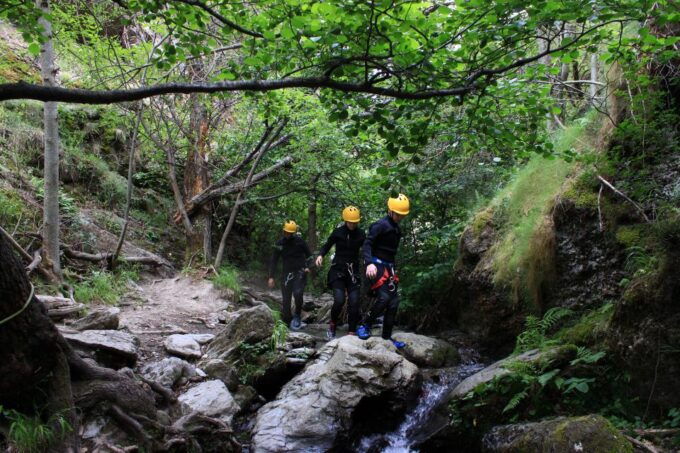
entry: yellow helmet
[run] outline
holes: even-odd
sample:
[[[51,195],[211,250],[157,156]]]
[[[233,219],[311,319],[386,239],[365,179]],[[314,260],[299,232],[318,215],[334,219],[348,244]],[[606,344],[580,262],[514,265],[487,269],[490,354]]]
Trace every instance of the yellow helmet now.
[[[389,197],[387,203],[388,209],[396,213],[401,215],[405,215],[409,214],[410,208],[410,203],[408,198],[404,194],[400,194],[395,198]]]
[[[295,221],[291,220],[287,220],[284,224],[283,227],[283,231],[290,233],[296,233],[297,231],[297,225]]]
[[[360,220],[360,213],[359,209],[354,206],[347,206],[342,212],[342,217],[344,221],[354,223],[358,223]]]

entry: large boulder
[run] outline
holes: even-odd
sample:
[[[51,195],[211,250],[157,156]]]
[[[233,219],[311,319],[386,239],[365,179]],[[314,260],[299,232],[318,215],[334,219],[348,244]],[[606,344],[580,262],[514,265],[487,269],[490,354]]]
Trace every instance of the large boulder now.
[[[242,343],[246,343],[253,344],[271,337],[274,326],[274,319],[271,310],[265,305],[258,305],[254,307],[237,311],[231,314],[223,330],[217,334],[207,349],[201,363],[201,366],[211,360],[218,359],[233,363],[237,357],[238,349]]]
[[[298,375],[285,385],[275,401],[268,403],[259,410],[253,431],[253,452],[303,451],[307,452],[326,451],[337,445],[346,445],[354,438],[376,428],[375,424],[379,424],[383,429],[390,429],[390,421],[395,426],[403,414],[407,403],[414,398],[421,381],[418,368],[399,354],[390,342],[377,338],[363,341],[353,336],[347,336],[330,342],[319,351],[319,356]]]
[[[483,437],[483,451],[487,453],[512,453],[535,452],[541,453],[562,452],[566,453],[571,452],[633,453],[633,448],[629,441],[607,420],[598,414],[579,417],[561,418],[541,422],[496,426]]]
[[[459,356],[457,350],[451,345],[445,341],[413,333],[398,332],[393,335],[394,339],[405,343],[406,345],[402,352],[408,360],[419,366],[431,368],[436,368],[452,366],[459,362]]]
[[[67,340],[72,345],[77,349],[83,350],[94,355],[97,362],[109,367],[118,368],[125,366],[133,366],[137,360],[139,341],[137,337],[129,333],[116,330],[88,330],[76,333],[70,332],[63,332],[62,334]]]
[[[189,390],[178,397],[179,402],[185,415],[194,412],[211,417],[219,419],[229,425],[230,425],[234,416],[240,409],[231,394],[222,381],[216,380],[210,380],[199,384]]]
[[[173,334],[166,338],[164,346],[167,352],[180,357],[192,359],[200,358],[202,356],[200,344],[191,334]]]
[[[509,357],[496,362],[464,380],[453,389],[450,395],[451,398],[461,398],[471,391],[479,385],[489,382],[496,378],[510,374],[509,364],[519,361],[524,362],[532,362],[537,361],[546,356],[547,352],[534,349],[513,357]]]
[[[92,310],[85,316],[73,322],[70,327],[80,331],[89,330],[117,330],[119,326],[119,321],[120,309],[116,307],[107,307]]]
[[[143,366],[140,371],[142,375],[148,379],[156,382],[168,388],[172,388],[177,384],[181,384],[182,381],[190,378],[196,376],[196,370],[194,366],[187,362],[176,357],[171,357],[155,362],[149,363]]]

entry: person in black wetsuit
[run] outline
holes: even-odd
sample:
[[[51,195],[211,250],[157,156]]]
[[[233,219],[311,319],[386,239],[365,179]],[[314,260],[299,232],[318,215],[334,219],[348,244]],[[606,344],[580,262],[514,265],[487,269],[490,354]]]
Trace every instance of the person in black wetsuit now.
[[[360,211],[355,206],[348,206],[342,211],[343,225],[335,229],[321,249],[315,263],[319,268],[323,262],[323,258],[335,244],[335,253],[328,273],[327,284],[333,291],[334,302],[331,311],[331,317],[327,334],[329,339],[335,338],[337,325],[347,293],[348,309],[348,333],[354,335],[359,321],[360,314],[359,299],[361,282],[360,275],[359,253],[365,238],[365,232],[358,227],[360,220]]]
[[[282,274],[281,287],[283,303],[282,312],[282,319],[286,324],[290,324],[291,329],[296,330],[302,327],[301,314],[303,303],[303,294],[306,283],[306,275],[309,271],[307,261],[311,254],[308,246],[302,237],[296,234],[297,226],[294,221],[290,220],[285,222],[283,229],[285,236],[276,242],[270,263],[268,285],[271,289],[275,286],[274,276],[279,258],[282,258]],[[291,314],[291,298],[295,298],[295,314]]]
[[[371,283],[371,291],[375,294],[376,299],[364,322],[357,330],[357,335],[362,339],[368,339],[371,334],[371,327],[378,317],[384,313],[384,318],[382,332],[382,338],[391,340],[398,349],[404,348],[405,344],[391,338],[394,323],[399,304],[398,289],[398,279],[395,266],[395,258],[402,234],[398,223],[410,212],[410,203],[406,195],[400,194],[395,198],[389,198],[387,203],[388,207],[388,215],[369,226],[368,236],[364,242],[363,251],[364,261],[366,265],[366,275]]]

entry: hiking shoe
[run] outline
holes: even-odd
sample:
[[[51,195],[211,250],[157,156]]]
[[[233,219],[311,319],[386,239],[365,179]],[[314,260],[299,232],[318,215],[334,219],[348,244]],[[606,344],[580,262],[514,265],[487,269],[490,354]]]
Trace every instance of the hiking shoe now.
[[[371,334],[370,329],[366,327],[368,326],[362,325],[360,325],[357,330],[356,334],[360,339],[365,340],[369,338]]]
[[[335,323],[331,322],[330,321],[328,329],[326,333],[327,338],[329,341],[334,339],[335,337],[336,339],[336,327]]]
[[[403,349],[406,345],[406,343],[392,339],[390,339],[390,340],[395,347],[395,348],[399,350]]]
[[[293,330],[299,330],[302,326],[302,324],[299,316],[294,316],[290,324],[290,328]]]

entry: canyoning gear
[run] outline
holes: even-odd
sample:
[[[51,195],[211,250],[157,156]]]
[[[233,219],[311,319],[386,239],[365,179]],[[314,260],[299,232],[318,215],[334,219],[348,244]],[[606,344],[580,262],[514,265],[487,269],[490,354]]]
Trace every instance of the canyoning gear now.
[[[378,267],[378,269],[382,268],[383,270],[382,274],[377,274],[380,276],[371,284],[370,288],[371,292],[376,290],[385,284],[387,284],[390,290],[395,290],[399,280],[393,265],[384,265]]]
[[[374,263],[374,259],[378,259],[385,263],[394,263],[402,234],[399,226],[390,216],[386,216],[369,226],[368,234],[363,245],[363,256],[365,264]]]
[[[284,224],[283,227],[283,231],[285,232],[292,233],[296,233],[297,231],[297,225],[295,221],[291,220],[287,220]]]
[[[276,267],[280,257],[282,261],[282,269],[284,274],[302,269],[308,266],[308,258],[312,255],[306,242],[299,235],[294,235],[289,237],[284,237],[276,242],[270,262],[269,271],[269,277],[274,277],[276,272]]]
[[[331,311],[331,320],[338,323],[346,299],[348,303],[348,316],[349,330],[354,332],[360,317],[360,308],[359,303],[361,282],[360,273],[359,254],[365,238],[365,233],[359,228],[352,230],[344,224],[334,230],[320,250],[319,256],[325,256],[335,245],[335,253],[327,278],[327,286],[333,290],[334,301]]]
[[[302,309],[303,301],[303,294],[306,283],[306,275],[307,262],[311,255],[309,248],[304,240],[298,235],[291,236],[282,238],[276,242],[269,266],[269,275],[271,279],[274,276],[279,258],[282,259],[281,292],[282,292],[282,319],[286,324],[290,323],[293,316],[291,309],[291,303],[293,298],[295,301],[295,315],[299,318]]]
[[[298,330],[302,327],[302,323],[299,315],[295,315],[297,316],[294,316],[290,324],[290,328],[294,330]]]
[[[384,284],[375,290],[376,295],[376,299],[371,307],[365,320],[366,325],[375,326],[380,316],[384,314],[382,329],[382,338],[389,339],[391,336],[399,304],[399,300],[396,282],[394,285]]]
[[[403,349],[406,345],[405,343],[400,341],[396,340],[390,338],[390,340],[397,350],[398,349]]]
[[[291,304],[294,298],[295,305],[294,312],[295,316],[300,317],[302,311],[302,307],[304,302],[303,297],[304,289],[306,285],[307,273],[302,269],[297,271],[287,273],[282,278],[281,286],[282,296],[282,320],[286,323],[290,323],[293,316],[291,309]]]
[[[348,307],[347,314],[349,331],[355,331],[360,318],[360,283],[352,284],[346,277],[335,280],[332,285],[334,301],[331,310],[331,321],[337,323],[341,323],[340,316],[346,299]]]
[[[410,203],[408,198],[404,194],[400,194],[395,198],[391,198],[393,197],[388,198],[387,205],[389,210],[401,215],[408,215],[410,211]]]
[[[359,257],[359,253],[366,238],[364,231],[359,228],[351,230],[344,224],[334,230],[328,238],[326,242],[321,248],[319,252],[319,256],[326,256],[332,247],[335,246],[335,253],[332,263],[346,263],[350,262],[357,263],[354,269],[358,269]]]
[[[360,222],[360,213],[359,209],[353,206],[347,206],[342,212],[342,217],[343,221],[354,223]]]
[[[370,328],[364,325],[360,325],[356,331],[356,335],[361,339],[364,340],[368,339],[371,335]]]
[[[328,340],[332,340],[332,339],[336,338],[336,323],[332,321],[329,324],[328,331],[327,329],[326,335]]]

